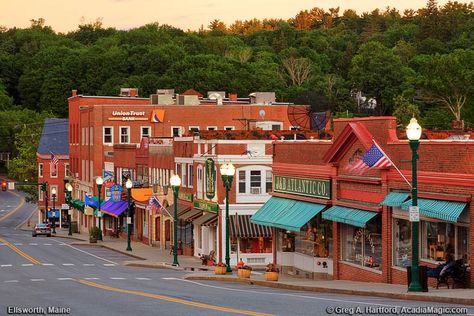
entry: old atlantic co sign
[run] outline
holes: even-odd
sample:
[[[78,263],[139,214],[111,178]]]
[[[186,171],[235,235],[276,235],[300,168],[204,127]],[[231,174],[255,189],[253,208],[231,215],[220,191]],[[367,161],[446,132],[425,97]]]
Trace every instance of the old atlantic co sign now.
[[[331,184],[330,180],[312,179],[289,177],[284,176],[280,176],[274,175],[274,192],[279,192],[306,196],[325,199],[330,199],[331,195],[330,184]]]

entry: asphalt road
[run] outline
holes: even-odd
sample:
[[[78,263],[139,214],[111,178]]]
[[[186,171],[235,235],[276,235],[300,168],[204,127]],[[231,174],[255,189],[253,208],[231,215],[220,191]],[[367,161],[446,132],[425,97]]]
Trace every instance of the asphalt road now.
[[[446,307],[453,305],[365,297],[303,292],[273,289],[237,283],[188,281],[181,279],[186,272],[164,269],[152,269],[125,267],[119,264],[124,260],[131,260],[127,256],[105,249],[71,245],[72,241],[67,239],[40,237],[33,238],[30,233],[15,228],[34,212],[35,206],[27,203],[23,204],[21,196],[16,192],[0,192],[0,235],[0,315],[15,314],[48,314],[48,308],[62,308],[63,314],[78,315],[214,315],[232,314],[255,315],[352,315],[387,315],[387,312],[366,313],[366,308],[385,308],[389,311],[394,308],[423,306]],[[468,307],[468,314],[474,315],[474,307]]]

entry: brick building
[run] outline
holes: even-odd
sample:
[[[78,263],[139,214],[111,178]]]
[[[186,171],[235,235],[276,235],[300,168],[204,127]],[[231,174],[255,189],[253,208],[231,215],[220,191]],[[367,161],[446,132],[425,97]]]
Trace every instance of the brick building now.
[[[397,138],[395,117],[371,117],[357,119],[334,119],[334,136],[332,141],[313,140],[309,141],[276,141],[274,146],[272,198],[251,218],[253,222],[273,227],[276,231],[276,260],[285,273],[311,278],[324,276],[336,279],[391,283],[407,283],[406,267],[411,262],[411,228],[408,219],[408,208],[411,204],[409,186],[393,167],[366,170],[362,173],[353,168],[375,140],[410,182],[411,178],[411,151],[407,140]],[[420,207],[420,260],[422,265],[433,266],[443,260],[446,253],[452,253],[456,259],[462,259],[472,266],[474,262],[474,236],[472,232],[474,217],[472,198],[474,191],[474,142],[470,140],[422,140],[419,148],[418,177],[418,203]],[[474,277],[471,273],[469,283],[474,286]]]
[[[37,152],[38,180],[39,183],[47,182],[47,195],[46,197],[40,186],[38,188],[38,221],[41,222],[46,219],[45,209],[47,204],[49,210],[53,209],[53,199],[51,191],[54,187],[57,192],[55,199],[55,207],[58,211],[55,213],[57,222],[60,226],[67,225],[67,207],[65,206],[64,183],[64,179],[69,173],[69,154],[68,131],[69,124],[67,119],[46,119],[44,125]],[[48,217],[52,217],[51,211]],[[53,159],[53,154],[57,161]]]

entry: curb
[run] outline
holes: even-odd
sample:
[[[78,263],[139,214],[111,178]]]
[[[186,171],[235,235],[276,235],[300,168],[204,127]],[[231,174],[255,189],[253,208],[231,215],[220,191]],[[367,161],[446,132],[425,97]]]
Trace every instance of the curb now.
[[[126,262],[123,264],[124,266],[135,267],[145,268],[160,269],[165,269],[176,270],[180,271],[185,269],[180,267],[175,267],[171,265],[167,264],[163,262],[155,263],[145,263],[135,262],[131,261],[133,262]]]
[[[84,241],[85,243],[85,240],[75,237],[67,236],[57,235],[53,235],[51,236],[57,238],[70,239],[80,241]]]
[[[377,297],[381,297],[393,299],[420,301],[467,305],[474,305],[474,299],[456,298],[437,296],[427,296],[415,294],[382,293],[373,291],[354,290],[330,288],[314,286],[304,286],[294,285],[277,282],[258,280],[246,279],[235,277],[201,276],[184,276],[184,279],[189,280],[197,280],[216,281],[245,283],[249,285],[257,285],[266,287],[312,292],[318,292],[339,294]]]
[[[71,245],[81,246],[98,247],[106,248],[107,249],[133,258],[141,260],[147,260],[147,259],[133,254],[110,247],[102,244],[91,244],[81,239],[80,241],[84,242],[82,243],[72,243]]]

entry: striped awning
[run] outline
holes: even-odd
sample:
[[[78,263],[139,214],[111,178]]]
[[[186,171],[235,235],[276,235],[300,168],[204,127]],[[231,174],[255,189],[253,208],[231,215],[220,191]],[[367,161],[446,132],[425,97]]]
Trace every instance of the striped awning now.
[[[447,201],[442,200],[426,199],[417,199],[418,205],[420,211],[420,215],[426,217],[438,219],[451,222],[458,222],[458,218],[466,207],[468,203]],[[410,206],[412,205],[412,200],[408,200],[401,205],[402,210],[408,211]]]
[[[191,221],[196,218],[202,215],[202,211],[197,209],[192,209],[186,212],[181,214],[178,218],[181,220],[186,220]]]
[[[187,212],[191,209],[191,207],[180,203],[177,203],[177,213],[178,217]],[[174,213],[174,204],[173,204],[166,208],[168,212],[169,212],[172,217]]]
[[[196,225],[211,226],[210,224],[215,220],[217,221],[217,214],[213,213],[208,213],[204,215],[200,217],[199,217],[192,222]]]
[[[380,204],[383,205],[394,207],[399,207],[411,196],[407,193],[403,192],[391,192],[387,195],[386,195],[384,199]]]
[[[268,237],[272,236],[271,228],[267,226],[260,225],[251,223],[250,220],[251,215],[229,215],[230,223],[230,231],[232,236],[237,237],[245,238]]]
[[[357,209],[340,206],[334,206],[322,213],[323,219],[329,220],[363,228],[365,228],[368,221],[375,217],[379,213]]]

